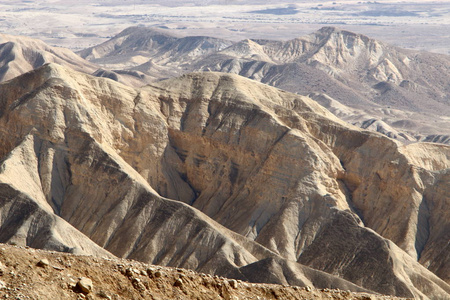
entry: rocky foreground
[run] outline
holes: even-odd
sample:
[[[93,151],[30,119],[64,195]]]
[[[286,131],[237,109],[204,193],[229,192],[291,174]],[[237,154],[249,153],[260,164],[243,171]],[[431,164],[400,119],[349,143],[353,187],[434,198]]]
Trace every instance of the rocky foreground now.
[[[53,299],[262,299],[373,299],[405,299],[401,298],[363,293],[356,293],[334,289],[316,289],[309,287],[286,286],[271,284],[256,284],[199,273],[190,270],[157,266],[124,259],[99,258],[69,254],[1,244],[0,249],[0,299],[49,299],[49,295]]]

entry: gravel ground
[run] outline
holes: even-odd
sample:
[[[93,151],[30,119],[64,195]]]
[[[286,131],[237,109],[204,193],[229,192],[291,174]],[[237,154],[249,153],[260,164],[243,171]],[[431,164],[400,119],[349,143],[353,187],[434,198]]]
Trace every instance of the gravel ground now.
[[[320,290],[309,287],[301,287],[264,284],[256,284],[193,272],[185,269],[164,267],[146,264],[131,260],[100,258],[39,250],[0,244],[0,299],[228,299],[334,299],[400,299],[394,297],[366,294],[360,294],[344,291],[329,289]]]

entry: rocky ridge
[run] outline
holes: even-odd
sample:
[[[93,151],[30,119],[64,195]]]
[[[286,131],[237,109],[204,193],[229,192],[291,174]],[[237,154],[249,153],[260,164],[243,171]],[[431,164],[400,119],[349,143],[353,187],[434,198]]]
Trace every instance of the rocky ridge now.
[[[190,37],[178,38],[167,32],[156,34],[153,28],[129,28],[107,42],[80,52],[81,56],[111,68],[124,68],[141,71],[155,79],[171,77],[194,71],[217,71],[237,74],[293,92],[305,95],[313,93],[324,94],[353,109],[362,110],[366,112],[353,124],[362,125],[373,119],[387,125],[366,127],[383,133],[388,132],[389,136],[404,141],[428,141],[448,143],[450,134],[450,125],[446,116],[450,114],[448,94],[450,62],[448,56],[407,50],[390,46],[368,37],[332,27],[325,27],[320,30],[307,36],[287,41],[255,40],[246,40],[236,43],[216,40],[207,51],[199,51],[196,47],[193,55],[192,48],[169,46],[181,44],[196,44],[197,40],[206,41],[208,37]],[[153,47],[142,47],[142,40]],[[389,113],[393,110],[400,110],[400,112]]]
[[[6,81],[11,79],[49,63],[56,63],[84,73],[91,74],[100,77],[107,77],[131,86],[141,86],[146,79],[144,74],[134,71],[114,71],[102,69],[97,65],[82,58],[68,49],[57,47],[52,47],[39,40],[23,36],[15,36],[4,34],[0,34],[0,82]]]
[[[124,30],[110,40],[100,45],[83,50],[77,53],[82,57],[93,62],[97,62],[110,69],[117,70],[128,70],[139,71],[151,77],[146,80],[157,80],[176,76],[189,70],[187,66],[200,57],[211,54],[226,48],[233,44],[233,42],[216,38],[200,36],[180,37],[172,35],[166,30],[154,28],[136,27],[131,27]]]
[[[56,63],[67,66],[75,70],[87,73],[91,73],[95,71],[97,67],[93,64],[83,59],[68,49],[52,47],[39,40],[34,39],[23,36],[16,36],[0,34],[0,82],[9,80],[22,74],[35,69],[47,63]]]

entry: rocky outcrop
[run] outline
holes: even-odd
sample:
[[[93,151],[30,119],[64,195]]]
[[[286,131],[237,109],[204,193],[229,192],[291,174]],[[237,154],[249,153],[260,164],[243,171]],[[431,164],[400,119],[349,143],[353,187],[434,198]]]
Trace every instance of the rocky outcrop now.
[[[446,279],[446,256],[432,246],[448,241],[446,198],[449,186],[445,175],[449,159],[449,147],[430,144],[406,146],[378,134],[363,131],[340,120],[311,99],[282,91],[238,76],[215,73],[190,74],[136,90],[107,79],[90,77],[53,64],[0,85],[1,182],[8,188],[18,190],[47,212],[63,219],[97,244],[115,255],[163,265],[179,266],[245,280],[371,290],[381,293],[407,297],[443,299],[450,293],[449,285],[419,264],[416,259],[426,259],[429,269]],[[25,246],[30,240],[26,238],[15,242]],[[10,217],[9,210],[2,210],[2,216]],[[330,275],[303,266],[298,263],[326,272]],[[49,233],[54,233],[58,224],[54,224]],[[76,238],[68,233],[66,239]]]

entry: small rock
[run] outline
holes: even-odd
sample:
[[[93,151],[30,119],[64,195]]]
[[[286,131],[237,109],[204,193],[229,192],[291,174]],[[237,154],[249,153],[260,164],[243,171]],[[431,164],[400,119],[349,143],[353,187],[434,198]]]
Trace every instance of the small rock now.
[[[233,279],[234,280],[232,280],[229,282],[232,288],[237,289],[238,287],[238,282],[237,281]]]
[[[146,276],[147,276],[147,272],[145,270],[141,270],[140,273],[141,275]]]
[[[176,280],[174,284],[174,286],[179,287],[183,285],[183,283],[182,278],[181,280],[180,278]]]
[[[93,284],[91,279],[84,277],[82,277],[77,283],[77,285],[80,289],[82,292],[87,294],[91,292],[93,288]]]
[[[107,299],[111,300],[110,299],[112,298],[109,296],[108,296],[106,292],[102,290],[100,290],[97,295],[102,298]]]
[[[305,289],[308,293],[309,292],[311,291],[311,287],[307,286],[306,285]]]
[[[50,265],[49,261],[46,259],[41,259],[37,264],[37,266],[41,267],[45,267]]]
[[[71,282],[67,284],[68,288],[69,289],[73,290],[76,286],[76,284],[72,282]]]
[[[79,299],[80,300],[86,299],[86,296],[84,294],[80,294],[77,296],[77,300]]]
[[[133,274],[134,273],[132,268],[127,268],[125,272],[126,275],[128,276],[132,276]]]
[[[0,280],[0,289],[5,289],[6,287],[6,283]]]
[[[145,286],[144,285],[139,278],[133,278],[132,283],[134,287],[138,290],[142,292],[143,291],[145,290]]]
[[[156,271],[154,274],[155,277],[157,278],[162,277],[162,272],[160,271]]]

